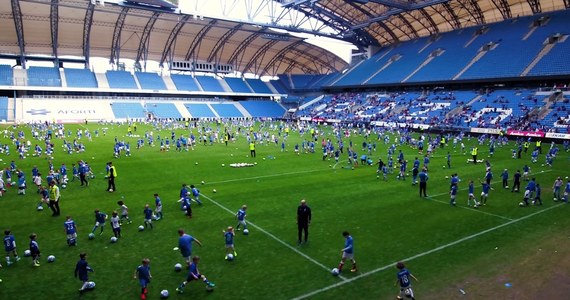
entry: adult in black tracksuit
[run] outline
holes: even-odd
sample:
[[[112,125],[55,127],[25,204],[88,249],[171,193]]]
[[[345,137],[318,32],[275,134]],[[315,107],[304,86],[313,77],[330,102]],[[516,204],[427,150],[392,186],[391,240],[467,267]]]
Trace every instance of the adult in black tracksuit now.
[[[307,201],[303,199],[298,207],[297,212],[298,237],[298,243],[299,245],[303,241],[302,236],[303,231],[304,233],[304,242],[307,243],[308,237],[308,228],[310,224],[312,215],[310,207],[307,206],[306,202]]]

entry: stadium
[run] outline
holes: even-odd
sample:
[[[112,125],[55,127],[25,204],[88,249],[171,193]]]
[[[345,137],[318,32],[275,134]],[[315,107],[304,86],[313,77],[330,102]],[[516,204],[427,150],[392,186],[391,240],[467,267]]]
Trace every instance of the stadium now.
[[[568,210],[570,147],[570,0],[559,0],[0,0],[0,222],[7,254],[0,270],[0,298],[99,299],[147,299],[172,298],[251,299],[410,298],[411,290],[398,280],[396,264],[401,261],[418,280],[413,282],[413,294],[421,299],[456,298],[483,299],[565,299],[570,292],[570,248]],[[183,292],[175,293],[188,274],[179,247],[179,228],[196,238],[192,254],[200,256],[200,269],[215,286],[191,281]],[[248,233],[235,231],[235,256],[224,256],[224,235],[246,205]],[[309,241],[302,241],[295,212],[303,198],[312,209]],[[88,292],[72,274],[82,251],[95,272],[89,273]],[[344,232],[350,232],[359,268],[339,265],[346,246]],[[132,272],[149,258],[153,280],[142,289]],[[121,224],[122,235],[114,235],[110,216],[125,209],[118,202],[128,205],[130,220]],[[77,223],[77,240],[71,245],[62,228],[67,215]],[[41,254],[37,261],[23,255],[36,238]],[[61,191],[61,216],[50,201],[54,185]],[[164,216],[155,209],[156,196],[162,198]],[[418,180],[427,186],[427,195],[418,195]],[[198,192],[182,193],[181,185],[194,186]],[[109,222],[95,217],[94,211],[106,213]],[[152,218],[142,212],[146,204],[153,209]]]

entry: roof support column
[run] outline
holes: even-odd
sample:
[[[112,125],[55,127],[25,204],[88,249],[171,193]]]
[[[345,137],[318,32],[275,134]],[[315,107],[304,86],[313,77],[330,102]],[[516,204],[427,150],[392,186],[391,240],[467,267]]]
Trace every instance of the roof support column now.
[[[121,45],[120,43],[122,30],[129,8],[124,7],[121,11],[120,15],[117,19],[114,30],[111,48],[110,63],[113,64],[118,64],[120,57],[120,51]]]
[[[22,17],[21,8],[18,0],[11,0],[12,13],[14,20],[16,34],[18,39],[18,43],[20,50],[20,62],[22,67],[26,69],[25,52],[25,48],[24,31]]]
[[[54,58],[54,64],[56,68],[59,68],[58,47],[58,28],[59,18],[58,16],[59,0],[51,0],[50,15],[51,34],[52,50],[52,55]]]
[[[85,16],[83,31],[83,55],[85,59],[85,68],[89,68],[90,66],[90,38],[91,28],[93,20],[94,10],[95,6],[92,1],[89,1]]]

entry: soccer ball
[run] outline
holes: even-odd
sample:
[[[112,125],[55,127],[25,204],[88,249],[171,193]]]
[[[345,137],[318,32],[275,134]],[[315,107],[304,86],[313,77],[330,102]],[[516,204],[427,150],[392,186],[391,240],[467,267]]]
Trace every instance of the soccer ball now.
[[[244,235],[248,235],[249,234],[249,230],[248,229],[244,229],[243,232]]]
[[[66,184],[62,184],[61,188],[62,187],[64,189],[66,189],[67,185]]]
[[[524,202],[520,202],[519,205],[521,207],[522,207],[526,206]]]
[[[145,229],[143,225],[140,225],[138,228],[139,231],[143,231]]]
[[[206,291],[211,292],[214,290],[214,287],[210,285],[207,285],[206,287]]]
[[[215,189],[213,189],[213,193],[217,193],[217,190]]]
[[[89,282],[88,283],[88,284],[86,288],[92,290],[90,289],[94,289],[96,285],[95,282],[91,281]]]
[[[116,243],[118,239],[116,239],[118,238],[114,236],[110,238],[110,242],[112,243]]]
[[[50,255],[47,257],[47,261],[50,262],[50,263],[55,261],[55,257],[54,255]]]
[[[176,272],[180,272],[182,269],[182,265],[180,263],[176,263],[178,264],[175,264],[174,269]]]
[[[44,210],[43,206],[39,205],[37,208],[38,211],[43,211]]]
[[[222,164],[222,167],[225,167],[225,164]]]
[[[198,162],[195,162],[195,165],[198,165]]]
[[[113,192],[114,190],[113,189],[109,189],[109,192]]]
[[[89,239],[91,240],[95,238],[95,237],[94,233],[90,233],[88,236]]]
[[[339,268],[334,268],[331,270],[331,274],[334,276],[338,276],[340,272],[338,269]]]
[[[24,252],[24,256],[27,257],[31,256],[31,251],[28,249],[27,248]]]
[[[169,297],[169,293],[168,290],[162,290],[160,293],[161,298],[164,299],[168,298]]]
[[[202,179],[201,184],[205,184],[205,180],[204,182]]]
[[[234,255],[230,253],[231,254],[227,254],[226,256],[226,260],[231,261],[234,259]]]

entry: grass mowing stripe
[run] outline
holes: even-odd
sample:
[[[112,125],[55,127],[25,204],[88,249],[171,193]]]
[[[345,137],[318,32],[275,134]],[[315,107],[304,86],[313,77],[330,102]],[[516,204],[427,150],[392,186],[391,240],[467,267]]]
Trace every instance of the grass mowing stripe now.
[[[479,232],[465,237],[441,246],[432,249],[415,255],[410,257],[399,260],[408,262],[415,259],[431,254],[477,237],[527,219],[539,214],[549,211],[562,205],[561,203],[555,205],[528,215],[496,226]],[[366,277],[395,266],[397,262],[392,263],[375,269],[335,284],[301,295],[292,299],[296,300],[305,299],[312,296],[344,285],[362,278]]]
[[[268,178],[275,177],[291,175],[302,174],[317,172],[324,171],[330,169],[317,169],[315,170],[299,171],[295,172],[291,172],[275,174],[258,176],[253,177],[241,178],[225,180],[214,182],[209,182],[206,184],[218,184],[234,182],[252,180],[264,178]]]
[[[282,240],[277,237],[271,233],[265,230],[252,222],[248,221],[247,224],[252,227],[265,234],[276,241],[313,263],[326,270],[330,272],[331,270],[330,268],[321,263],[304,253]],[[200,195],[219,207],[233,215],[236,215],[233,211],[211,198],[201,193]],[[346,281],[349,279],[340,275],[338,277]]]

